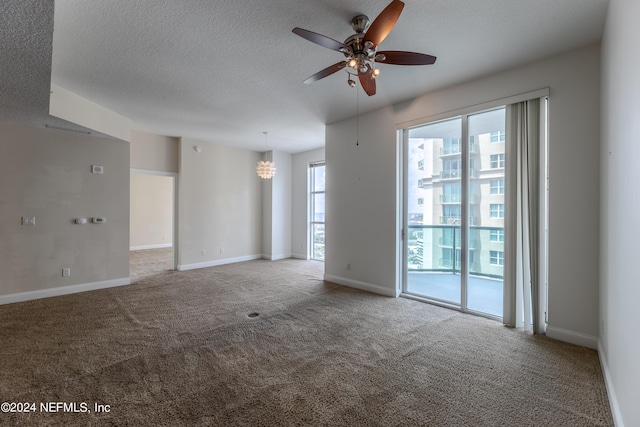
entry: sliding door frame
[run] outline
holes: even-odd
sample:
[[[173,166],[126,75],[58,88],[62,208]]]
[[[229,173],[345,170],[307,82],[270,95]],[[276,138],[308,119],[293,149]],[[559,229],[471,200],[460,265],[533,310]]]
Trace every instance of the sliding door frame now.
[[[396,124],[396,140],[398,145],[396,162],[397,168],[397,212],[396,223],[398,240],[396,261],[398,281],[395,294],[476,315],[501,320],[502,318],[486,313],[480,312],[466,308],[467,304],[468,250],[469,221],[468,214],[468,182],[469,178],[468,149],[468,120],[470,116],[498,109],[507,105],[535,98],[549,97],[549,87],[495,100]],[[462,119],[462,133],[461,137],[462,145],[461,157],[462,161],[461,192],[463,203],[461,207],[461,215],[464,220],[461,225],[461,237],[465,250],[461,250],[461,297],[460,306],[435,299],[425,298],[405,292],[407,285],[407,240],[408,226],[407,222],[408,204],[408,198],[406,194],[408,187],[408,133],[408,129],[458,118]],[[513,291],[509,290],[515,287],[514,283],[507,283],[512,279],[505,274],[503,278],[503,286],[505,299]],[[546,286],[546,269],[543,281]],[[509,184],[505,175],[505,186]],[[507,262],[507,256],[505,252],[505,266]],[[505,233],[508,224],[505,220]],[[545,191],[548,185],[545,181]],[[547,302],[545,297],[545,312]]]

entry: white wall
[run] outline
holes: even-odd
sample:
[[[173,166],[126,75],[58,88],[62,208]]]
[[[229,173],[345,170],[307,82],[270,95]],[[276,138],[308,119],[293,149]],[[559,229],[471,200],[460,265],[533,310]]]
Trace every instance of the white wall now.
[[[326,279],[388,295],[396,295],[397,286],[396,249],[396,125],[423,118],[426,123],[431,116],[546,87],[550,88],[550,156],[549,328],[555,338],[596,346],[598,331],[599,155],[599,82],[600,46],[594,45],[529,65],[428,94],[398,105],[391,106],[360,116],[359,147],[354,143],[354,119],[328,125],[326,133],[327,191],[326,259],[325,264]],[[351,264],[351,270],[346,269],[347,263]]]
[[[1,123],[0,128],[0,254],[0,295],[10,298],[0,298],[1,303],[54,295],[56,288],[78,286],[100,287],[128,283],[129,269],[129,144],[123,141],[66,132]],[[89,218],[104,216],[107,223],[78,225],[72,223],[75,218]],[[21,216],[36,216],[36,226],[21,226]],[[91,174],[91,165],[104,166],[104,174]],[[70,277],[62,277],[62,267],[70,267]]]
[[[267,157],[275,162],[276,174],[273,178],[263,181],[262,185],[263,191],[263,255],[266,259],[277,260],[291,257],[291,242],[292,198],[291,188],[292,178],[292,158],[290,154],[276,151],[271,151]]]
[[[74,93],[52,83],[50,92],[49,113],[51,115],[78,124],[125,141],[130,141],[131,121],[125,117],[118,114]]]
[[[636,22],[640,12],[640,4],[635,0],[611,0],[603,38],[602,87],[601,203],[600,328],[600,351],[615,419],[618,426],[640,426],[640,344],[638,340],[640,289],[637,267],[640,237],[640,193],[637,186],[640,181],[640,169],[637,164],[640,157],[640,60],[639,52],[640,28]]]
[[[309,220],[308,191],[309,193],[309,164],[325,160],[325,150],[323,148],[295,154],[292,157],[292,223],[291,227],[292,247],[292,257],[303,259],[308,259],[309,255],[309,232],[308,228]]]
[[[131,159],[131,168],[176,173],[179,171],[179,139],[177,138],[153,134],[140,131],[132,130],[131,135],[130,153]]]
[[[169,176],[161,176],[145,174],[132,173],[130,179],[130,250],[171,247],[173,239],[173,200],[174,178]]]
[[[179,269],[197,268],[262,257],[262,201],[261,180],[255,172],[255,166],[260,157],[260,153],[181,137],[180,146],[179,213],[178,219],[179,227],[178,258]],[[199,146],[202,151],[196,152],[193,146]]]

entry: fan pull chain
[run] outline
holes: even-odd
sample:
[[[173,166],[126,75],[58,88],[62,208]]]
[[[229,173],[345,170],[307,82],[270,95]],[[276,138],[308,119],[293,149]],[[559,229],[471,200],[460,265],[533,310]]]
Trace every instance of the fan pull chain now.
[[[356,146],[359,147],[359,91],[356,86]]]

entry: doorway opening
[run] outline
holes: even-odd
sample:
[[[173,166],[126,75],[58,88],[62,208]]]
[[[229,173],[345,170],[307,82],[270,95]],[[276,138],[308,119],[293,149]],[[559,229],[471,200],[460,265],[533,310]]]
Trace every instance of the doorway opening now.
[[[132,282],[170,270],[176,269],[177,251],[177,225],[176,204],[177,174],[164,172],[132,169],[130,176],[130,277]]]

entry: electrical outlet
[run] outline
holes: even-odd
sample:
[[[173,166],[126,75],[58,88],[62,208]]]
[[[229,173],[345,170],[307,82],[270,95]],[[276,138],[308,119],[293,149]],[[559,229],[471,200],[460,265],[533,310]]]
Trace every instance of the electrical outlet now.
[[[62,271],[62,277],[69,277],[70,275],[70,268],[63,268]]]
[[[207,252],[205,249],[202,249],[201,252],[201,256],[205,256]]]
[[[24,225],[35,225],[35,217],[22,217],[21,220],[21,224]]]
[[[351,270],[351,263],[348,263],[347,266],[347,270]]]
[[[221,252],[219,253],[224,253],[224,248],[220,247],[219,251]]]

